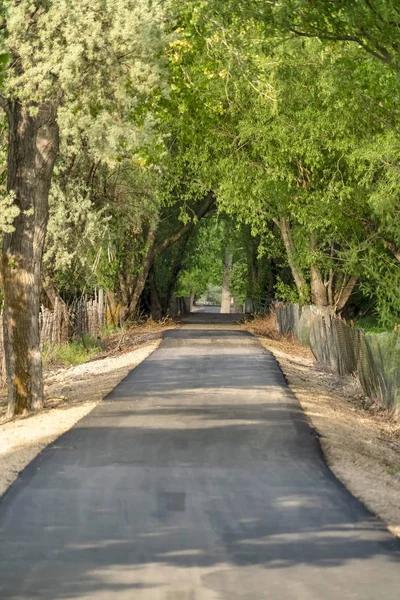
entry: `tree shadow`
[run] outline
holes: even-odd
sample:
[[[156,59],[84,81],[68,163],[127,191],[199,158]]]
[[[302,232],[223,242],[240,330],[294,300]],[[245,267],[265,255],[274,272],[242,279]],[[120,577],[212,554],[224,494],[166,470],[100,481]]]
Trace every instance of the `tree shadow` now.
[[[322,458],[318,442],[296,400],[288,388],[274,359],[254,343],[247,354],[230,345],[222,354],[210,352],[175,350],[163,342],[162,348],[140,365],[87,417],[43,451],[21,475],[0,502],[0,597],[12,600],[47,600],[123,598],[182,600],[258,600],[269,597],[281,600],[355,598],[397,600],[400,583],[400,544],[366,508],[349,493],[331,473]],[[189,340],[198,339],[193,332],[184,331]]]

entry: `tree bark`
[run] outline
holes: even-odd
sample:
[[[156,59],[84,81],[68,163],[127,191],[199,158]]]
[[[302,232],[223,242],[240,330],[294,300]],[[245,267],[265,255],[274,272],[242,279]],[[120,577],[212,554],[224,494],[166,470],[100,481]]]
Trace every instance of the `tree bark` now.
[[[314,265],[311,265],[310,270],[311,297],[312,302],[315,306],[324,307],[328,306],[327,290],[323,281],[320,270]]]
[[[231,298],[229,286],[230,280],[230,276],[232,268],[232,256],[227,250],[225,254],[223,282],[222,288],[221,311],[220,309],[221,314],[229,314],[231,305]]]
[[[316,306],[321,307],[325,307],[329,305],[328,299],[328,295],[326,287],[319,268],[316,265],[312,264],[310,268],[310,277],[311,297],[312,303]],[[314,235],[312,233],[310,243],[311,251],[315,253],[318,249],[317,242]]]
[[[345,279],[340,289],[335,295],[335,305],[334,307],[336,312],[340,312],[345,306],[350,298],[356,284],[358,280],[356,276],[350,276],[347,280]]]
[[[144,289],[147,278],[154,263],[155,253],[155,243],[158,226],[158,219],[154,219],[150,224],[146,240],[146,244],[136,278],[134,287],[130,296],[129,302],[124,311],[123,310],[122,321],[125,322],[131,318],[132,318],[135,313],[141,295]]]
[[[14,232],[4,235],[2,254],[2,272],[4,291],[4,301],[3,318],[8,390],[8,415],[22,414],[27,411],[40,409],[43,404],[43,386],[39,322],[42,260],[48,216],[48,199],[53,169],[59,145],[56,108],[51,104],[23,106],[17,100],[7,101],[6,110],[9,126],[8,149],[8,172],[7,191],[15,195],[15,202],[21,212],[14,222]]]
[[[106,291],[107,315],[107,324],[110,324],[115,327],[119,326],[119,321],[120,305],[114,293],[110,291]]]
[[[151,316],[153,320],[157,321],[161,319],[162,315],[162,306],[159,293],[156,282],[154,269],[152,269],[149,276],[150,289],[151,303]]]
[[[279,219],[273,219],[273,221],[278,227],[281,233],[283,241],[286,251],[289,265],[301,300],[306,301],[306,283],[305,278],[300,268],[296,265],[295,258],[295,249],[291,234],[290,226],[288,220],[283,217]]]

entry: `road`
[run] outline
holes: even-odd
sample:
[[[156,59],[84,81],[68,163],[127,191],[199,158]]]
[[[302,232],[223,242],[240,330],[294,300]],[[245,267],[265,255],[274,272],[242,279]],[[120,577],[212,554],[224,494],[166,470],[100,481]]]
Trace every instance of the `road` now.
[[[168,332],[159,349],[122,381],[109,398],[41,454],[21,475],[0,503],[0,598],[4,600],[334,600],[398,600],[400,596],[400,543],[331,475],[320,453],[319,444],[273,358],[254,338],[231,324],[232,316],[194,314],[181,329]]]

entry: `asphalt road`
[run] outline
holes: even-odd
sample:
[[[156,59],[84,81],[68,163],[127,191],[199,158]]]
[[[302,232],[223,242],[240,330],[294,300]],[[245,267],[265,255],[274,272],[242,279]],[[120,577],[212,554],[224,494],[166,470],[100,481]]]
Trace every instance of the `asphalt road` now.
[[[180,330],[168,332],[160,348],[125,379],[102,404],[46,450],[25,470],[0,503],[0,598],[18,600],[240,600],[400,600],[400,543],[331,475],[320,454],[319,445],[274,360],[250,335],[233,328],[219,326],[219,315],[196,315]]]

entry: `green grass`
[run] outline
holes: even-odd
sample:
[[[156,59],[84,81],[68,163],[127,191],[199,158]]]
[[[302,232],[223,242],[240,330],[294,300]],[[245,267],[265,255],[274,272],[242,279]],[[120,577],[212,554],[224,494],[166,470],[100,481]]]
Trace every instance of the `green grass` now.
[[[81,340],[61,345],[52,345],[46,344],[43,349],[42,355],[44,365],[47,366],[57,364],[61,364],[65,366],[75,366],[86,362],[95,356],[101,349],[101,347],[98,340],[92,336],[85,335]]]
[[[400,472],[400,465],[392,467],[386,467],[386,472],[390,475],[398,475]]]
[[[379,321],[378,317],[374,315],[369,315],[361,318],[354,322],[357,328],[363,329],[366,334],[384,333],[393,331],[393,327],[387,326],[382,325]]]
[[[124,329],[118,326],[113,325],[111,324],[110,324],[103,326],[100,333],[102,338],[106,338],[114,334],[119,333],[123,333]]]

